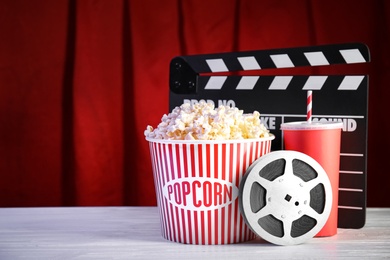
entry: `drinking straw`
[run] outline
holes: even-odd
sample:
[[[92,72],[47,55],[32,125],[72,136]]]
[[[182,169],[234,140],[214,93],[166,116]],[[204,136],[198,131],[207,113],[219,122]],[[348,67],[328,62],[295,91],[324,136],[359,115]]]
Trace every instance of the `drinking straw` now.
[[[307,122],[310,123],[311,123],[312,119],[312,90],[308,90],[307,93]]]

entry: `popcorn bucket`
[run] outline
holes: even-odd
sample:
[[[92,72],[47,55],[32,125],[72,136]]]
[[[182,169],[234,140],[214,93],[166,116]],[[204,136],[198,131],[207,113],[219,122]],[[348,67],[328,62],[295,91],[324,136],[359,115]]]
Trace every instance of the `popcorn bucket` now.
[[[159,211],[162,236],[168,240],[188,244],[200,244],[205,245],[237,243],[254,239],[255,235],[246,224],[240,213],[238,202],[239,184],[248,167],[257,159],[270,151],[274,135],[266,138],[235,140],[225,140],[221,141],[213,140],[197,140],[193,141],[181,140],[166,140],[146,138],[149,143],[158,207]]]

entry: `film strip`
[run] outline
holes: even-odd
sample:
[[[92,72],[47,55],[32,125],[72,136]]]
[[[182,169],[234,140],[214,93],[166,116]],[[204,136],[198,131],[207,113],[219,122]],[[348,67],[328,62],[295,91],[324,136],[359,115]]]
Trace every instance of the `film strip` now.
[[[238,107],[246,112],[252,112],[256,110],[260,112],[262,121],[275,136],[272,146],[273,151],[283,149],[283,137],[280,128],[281,123],[306,120],[306,90],[313,90],[313,111],[312,120],[343,122],[340,164],[339,213],[338,227],[343,228],[362,228],[365,223],[366,201],[367,145],[368,75],[263,75],[238,75],[234,72],[259,70],[322,66],[330,66],[338,64],[346,64],[365,63],[370,61],[370,54],[366,45],[359,43],[340,44],[292,48],[182,56],[173,58],[170,64],[170,110],[186,102],[198,102],[202,100],[214,103],[216,107],[221,104]]]

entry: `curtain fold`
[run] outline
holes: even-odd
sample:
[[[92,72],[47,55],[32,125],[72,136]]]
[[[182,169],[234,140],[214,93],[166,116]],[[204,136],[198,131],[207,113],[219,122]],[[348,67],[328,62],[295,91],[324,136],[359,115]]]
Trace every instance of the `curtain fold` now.
[[[61,139],[59,143],[61,154],[61,170],[60,168],[61,184],[60,186],[61,196],[59,200],[62,205],[67,206],[76,205],[76,193],[74,192],[76,189],[75,162],[74,152],[75,148],[74,139],[74,120],[73,116],[74,112],[73,91],[74,66],[75,62],[75,52],[76,22],[76,0],[70,0],[68,4],[67,21],[67,27],[65,31],[66,35],[66,43],[64,51],[65,53],[63,79],[61,102],[62,108],[61,114],[62,122],[62,130],[60,133]]]
[[[71,206],[156,205],[148,143],[144,139],[143,132],[147,125],[156,126],[164,113],[168,113],[168,99],[169,61],[179,55],[279,48],[349,42],[365,42],[371,50],[372,63],[349,67],[297,69],[298,72],[370,74],[368,157],[368,206],[390,206],[379,187],[390,183],[390,177],[384,175],[387,157],[380,150],[389,145],[389,138],[384,134],[390,130],[389,122],[380,117],[387,108],[389,92],[387,74],[389,67],[390,6],[386,0],[363,0],[357,4],[354,0],[334,1],[211,0],[207,1],[185,0],[113,0],[69,0],[47,1],[3,0],[0,4],[0,77],[0,206]]]

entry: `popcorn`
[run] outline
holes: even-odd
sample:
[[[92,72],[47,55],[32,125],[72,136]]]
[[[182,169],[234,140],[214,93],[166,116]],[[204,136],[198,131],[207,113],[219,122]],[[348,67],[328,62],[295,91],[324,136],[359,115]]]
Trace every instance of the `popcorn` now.
[[[243,110],[222,105],[215,109],[213,104],[202,101],[193,105],[185,103],[180,106],[173,109],[171,113],[162,117],[161,122],[155,130],[149,124],[143,134],[148,138],[174,140],[226,140],[247,139],[269,137],[270,133],[260,121],[260,113],[256,111],[244,115]]]

